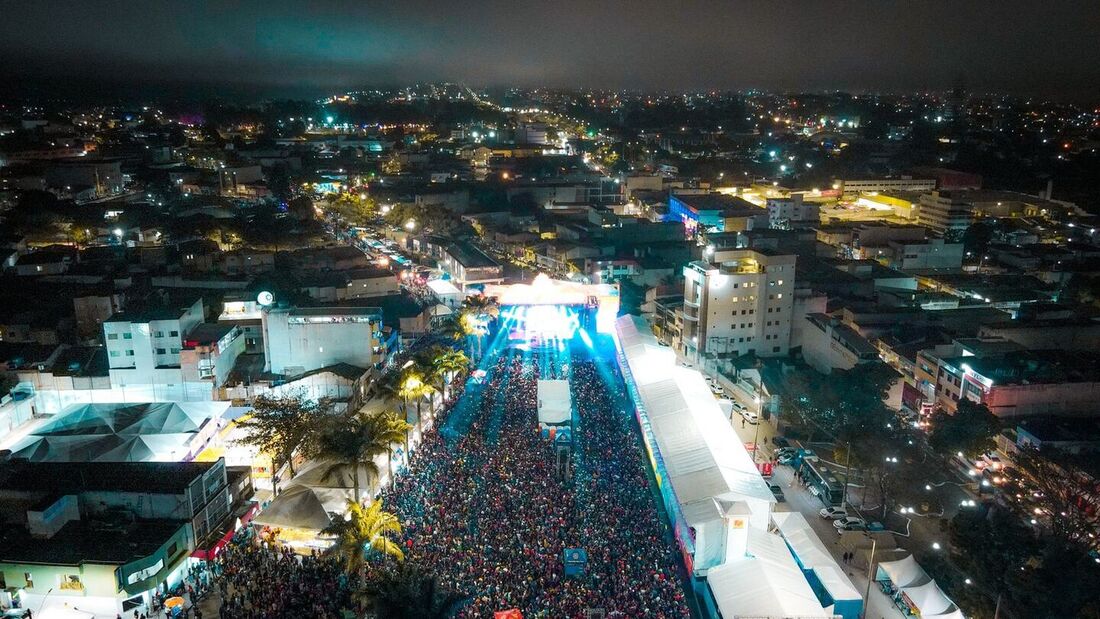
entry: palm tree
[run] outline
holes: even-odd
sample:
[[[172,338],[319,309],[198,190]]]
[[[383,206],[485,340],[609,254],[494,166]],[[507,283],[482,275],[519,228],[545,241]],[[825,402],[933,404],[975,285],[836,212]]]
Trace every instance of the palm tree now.
[[[468,336],[473,336],[477,346],[474,357],[480,357],[483,336],[488,333],[487,323],[499,317],[500,308],[496,298],[483,295],[467,296],[463,301],[459,316],[459,321]]]
[[[451,383],[455,376],[467,370],[469,366],[469,359],[462,351],[453,349],[444,349],[439,355],[434,358],[433,363],[434,369],[442,378],[441,384],[444,400],[447,396],[447,387]]]
[[[385,559],[392,558],[399,562],[405,559],[399,543],[390,538],[401,535],[402,527],[396,515],[383,511],[381,501],[375,501],[365,508],[356,501],[348,501],[347,512],[344,516],[334,515],[331,524],[320,531],[321,535],[335,537],[335,542],[331,550],[339,557],[348,575],[361,573],[368,560],[373,557]]]
[[[390,480],[393,481],[393,467],[392,463],[393,445],[405,442],[407,450],[408,433],[412,426],[394,411],[387,410],[374,413],[380,418],[380,431],[379,440],[387,442],[387,466]]]
[[[403,370],[399,394],[405,401],[414,400],[417,406],[417,418],[416,423],[418,431],[422,433],[422,416],[421,405],[423,397],[429,397],[436,389],[426,380],[426,370],[414,362]]]
[[[322,428],[311,456],[324,462],[323,480],[350,475],[356,503],[361,501],[360,486],[360,473],[365,472],[372,487],[381,474],[374,459],[378,455],[389,452],[392,441],[391,428],[381,416],[354,413],[333,418]]]
[[[443,589],[436,578],[414,565],[406,563],[398,567],[381,570],[364,584],[363,592],[376,616],[394,619],[448,619],[457,615],[466,599],[455,592]]]

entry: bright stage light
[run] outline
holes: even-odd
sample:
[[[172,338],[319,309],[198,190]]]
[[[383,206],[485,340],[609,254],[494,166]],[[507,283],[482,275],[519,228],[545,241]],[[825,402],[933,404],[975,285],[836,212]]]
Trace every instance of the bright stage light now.
[[[530,306],[515,306],[505,309],[501,316],[510,323],[510,339],[524,339],[528,345],[537,346],[554,340],[563,341],[572,339],[580,327],[579,314],[568,307],[557,305],[534,305]]]

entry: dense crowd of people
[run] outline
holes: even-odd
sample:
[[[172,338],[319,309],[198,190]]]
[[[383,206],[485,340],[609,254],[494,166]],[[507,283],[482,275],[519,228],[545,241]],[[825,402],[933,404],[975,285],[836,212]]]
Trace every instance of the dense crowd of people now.
[[[463,617],[486,617],[499,610],[518,608],[525,617],[583,617],[586,609],[603,609],[610,617],[689,617],[673,545],[656,510],[640,448],[613,367],[573,358],[570,381],[580,423],[573,440],[575,475],[562,475],[552,443],[539,434],[537,420],[537,384],[540,368],[530,352],[504,351],[493,363],[482,389],[467,396],[479,398],[458,432],[431,433],[413,458],[409,471],[384,493],[383,502],[403,521],[405,554],[439,578],[442,585],[468,596]],[[583,548],[588,554],[587,568],[581,576],[564,576],[563,555],[567,548]]]
[[[357,608],[352,596],[356,583],[349,582],[349,577],[335,558],[314,553],[308,556],[300,556],[287,547],[271,545],[259,540],[247,529],[236,537],[207,567],[208,574],[197,581],[206,583],[219,594],[215,599],[220,619],[267,619],[275,617],[307,617],[321,619],[343,619],[343,611]]]

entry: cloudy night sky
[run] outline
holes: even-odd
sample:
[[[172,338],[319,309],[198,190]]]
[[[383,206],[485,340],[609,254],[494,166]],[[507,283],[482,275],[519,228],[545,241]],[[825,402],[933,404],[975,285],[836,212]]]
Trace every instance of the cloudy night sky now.
[[[118,84],[198,84],[291,93],[368,85],[444,80],[481,86],[532,85],[652,89],[709,88],[799,90],[835,89],[897,91],[952,88],[961,78],[968,89],[1091,99],[1100,93],[1100,2],[1020,2],[880,0],[876,2],[695,2],[612,2],[559,0],[554,2],[422,1],[379,2],[199,0],[0,1],[0,71],[14,82],[13,91],[58,77]]]

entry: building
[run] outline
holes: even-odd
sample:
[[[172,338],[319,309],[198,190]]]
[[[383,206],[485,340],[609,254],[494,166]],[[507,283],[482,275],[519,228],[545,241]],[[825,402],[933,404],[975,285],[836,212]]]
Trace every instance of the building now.
[[[1034,415],[1061,415],[1096,416],[1095,402],[1100,395],[1100,354],[1090,351],[1057,350],[1016,350],[999,354],[938,357],[938,368],[929,368],[928,357],[937,358],[922,351],[918,357],[918,378],[928,378],[934,387],[934,402],[943,409],[954,413],[960,400],[964,398],[984,404],[998,417],[1018,417]],[[933,370],[936,376],[929,376]]]
[[[799,193],[785,198],[767,198],[766,203],[771,228],[788,229],[820,225],[820,205],[815,202],[804,201],[804,195]]]
[[[311,307],[307,308],[273,308],[262,312],[264,336],[265,370],[275,374],[293,376],[340,363],[350,364],[365,370],[384,361],[389,353],[382,332],[383,313],[380,308],[358,307]]]
[[[211,399],[210,386],[206,380],[187,384],[181,370],[180,354],[184,347],[184,337],[204,320],[204,308],[201,296],[189,305],[161,307],[120,312],[103,323],[104,340],[107,349],[112,387],[116,388],[145,390],[152,400],[178,400]]]
[[[85,339],[96,338],[103,333],[102,326],[104,322],[114,315],[121,311],[124,298],[123,293],[105,288],[100,290],[88,289],[73,295],[73,303],[77,332],[80,337]]]
[[[228,323],[200,323],[183,339],[183,347],[180,352],[180,363],[183,380],[189,382],[208,381],[212,389],[222,386],[225,382],[234,366],[239,355],[245,352],[246,344],[242,330],[235,325]]]
[[[95,196],[99,197],[121,193],[123,188],[123,176],[121,170],[121,159],[113,158],[77,157],[68,159],[61,159],[51,162],[45,173],[46,184],[52,190],[64,195],[70,195],[87,188],[92,188]]]
[[[62,463],[13,460],[0,463],[0,512],[5,523],[0,538],[0,602],[9,607],[14,600],[23,608],[34,609],[35,616],[66,616],[75,610],[91,616],[113,616],[140,610],[149,614],[152,594],[166,583],[171,588],[181,582],[194,551],[214,545],[232,528],[233,505],[224,460],[208,463],[149,463],[115,462]]]
[[[690,232],[713,230],[718,232],[750,230],[768,227],[770,222],[769,211],[761,208],[739,197],[716,193],[696,194],[673,193],[669,197],[669,218],[674,221],[681,221]]]
[[[752,353],[762,357],[788,355],[794,298],[796,256],[749,249],[714,251],[708,261],[694,261],[683,268],[685,279],[681,352],[687,359],[737,356]]]
[[[935,190],[938,182],[933,178],[921,178],[904,177],[900,178],[854,179],[839,180],[844,194],[872,193],[898,191],[917,191],[926,192]]]
[[[824,314],[815,313],[804,316],[804,324],[800,333],[803,359],[816,370],[825,374],[831,373],[834,369],[847,370],[861,364],[879,360],[878,349],[854,329],[840,320]]]
[[[956,237],[962,234],[971,224],[974,218],[974,205],[957,197],[950,191],[934,191],[920,196],[917,218],[918,223],[942,235]]]
[[[441,267],[450,274],[456,286],[464,291],[474,285],[499,284],[503,282],[503,268],[501,264],[471,243],[463,241],[459,241],[447,245],[443,252],[441,260]]]
[[[949,270],[955,271],[961,270],[964,253],[964,245],[960,243],[949,243],[942,239],[932,239],[922,242],[905,242],[893,241],[889,243],[890,252],[889,265],[893,268],[904,271]]]

